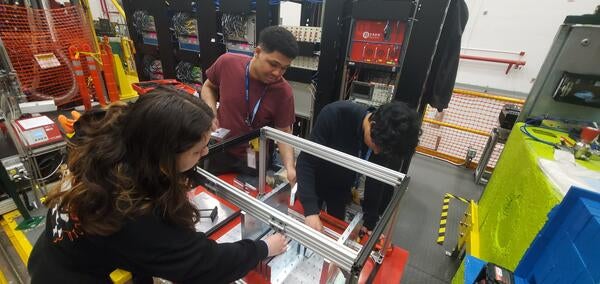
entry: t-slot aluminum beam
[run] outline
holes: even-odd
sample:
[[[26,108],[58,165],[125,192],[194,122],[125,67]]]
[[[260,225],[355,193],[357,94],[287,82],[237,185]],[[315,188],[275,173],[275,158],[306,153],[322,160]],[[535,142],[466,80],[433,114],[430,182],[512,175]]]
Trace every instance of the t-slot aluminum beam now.
[[[271,225],[275,229],[284,232],[293,239],[329,260],[343,270],[352,273],[347,282],[356,282],[356,277],[379,238],[385,229],[387,238],[391,238],[393,224],[388,224],[395,221],[398,210],[399,202],[406,189],[409,179],[404,174],[328,147],[292,135],[269,127],[262,127],[260,131],[259,176],[259,193],[263,195],[266,173],[266,143],[269,139],[287,144],[295,148],[317,157],[375,179],[394,187],[394,193],[389,204],[367,243],[358,253],[350,248],[339,244],[336,240],[330,238],[287,215],[244,193],[201,168],[197,167],[197,172],[205,176],[210,182],[214,183],[222,196],[235,204],[243,210],[261,221]],[[383,247],[387,248],[390,244],[389,239]]]
[[[340,245],[334,240],[322,234],[289,216],[273,208],[230,185],[202,168],[196,167],[197,172],[205,177],[211,182],[215,184],[218,194],[234,204],[244,211],[253,216],[261,221],[271,225],[276,231],[282,231],[291,238],[329,260],[341,268],[347,271],[352,271],[353,266],[357,257],[357,253],[348,247]]]
[[[354,171],[360,174],[363,174],[387,184],[394,186],[399,186],[405,175],[401,173],[379,165],[374,164],[352,155],[347,154],[337,150],[324,146],[308,140],[300,138],[276,129],[268,127],[262,127],[260,136],[290,145],[295,149],[299,149],[307,153]]]
[[[360,212],[359,213],[355,215],[353,219],[345,230],[341,235],[337,242],[342,245],[344,245],[349,238],[353,232],[358,231],[356,230],[360,228],[357,228],[360,223],[361,225],[360,221],[362,221],[363,214],[364,213]]]

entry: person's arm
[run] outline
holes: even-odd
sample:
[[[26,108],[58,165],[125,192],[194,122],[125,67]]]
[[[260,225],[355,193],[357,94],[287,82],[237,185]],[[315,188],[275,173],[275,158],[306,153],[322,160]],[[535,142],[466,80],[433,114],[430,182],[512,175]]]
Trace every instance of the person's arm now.
[[[295,116],[294,97],[292,89],[288,84],[283,88],[282,93],[278,94],[278,98],[284,98],[278,101],[278,110],[275,114],[274,119],[274,126],[276,129],[292,134],[292,126],[295,121]],[[294,151],[292,146],[278,142],[278,146],[282,161],[287,173],[287,177],[290,184],[292,187],[296,182],[296,170],[294,158]]]
[[[217,103],[219,96],[219,91],[218,86],[214,84],[208,79],[207,79],[202,86],[201,93],[201,97],[208,105],[213,111],[216,117],[217,113]]]
[[[298,188],[297,192],[298,198],[303,206],[305,218],[305,223],[316,230],[322,230],[322,224],[319,218],[320,209],[319,206],[319,199],[316,191],[317,187],[315,179],[317,169],[320,159],[312,155],[303,152],[299,155],[296,167],[297,171]],[[329,107],[325,107],[320,113],[312,130],[310,140],[321,145],[328,145],[336,123],[332,111]]]
[[[189,283],[230,283],[242,277],[255,267],[259,261],[271,255],[275,255],[284,251],[286,247],[286,238],[279,234],[271,236],[264,241],[241,240],[237,242],[219,244],[207,238],[204,234],[182,229],[166,222],[154,215],[140,217],[125,224],[121,230],[108,238],[107,248],[117,261],[116,265],[123,269],[136,273],[160,277],[174,282]]]
[[[279,142],[277,143],[282,160],[282,161],[287,173],[287,177],[290,185],[293,187],[296,182],[296,170],[294,158],[294,152],[293,147],[285,143]],[[276,129],[292,134],[292,127],[290,126],[285,128],[278,128]]]
[[[320,232],[323,228],[319,216],[320,211],[319,204],[319,199],[316,191],[315,176],[318,163],[318,158],[303,152],[299,156],[297,162],[297,172],[298,186],[297,195],[298,199],[301,203],[304,210],[305,220],[305,224],[314,229]]]
[[[218,123],[216,119],[217,113],[217,103],[220,97],[219,88],[221,81],[221,76],[224,64],[226,66],[231,64],[230,55],[224,54],[217,59],[206,71],[206,79],[202,86],[201,93],[201,97],[209,106],[213,111],[215,115],[215,120],[216,124],[212,126],[217,126]]]

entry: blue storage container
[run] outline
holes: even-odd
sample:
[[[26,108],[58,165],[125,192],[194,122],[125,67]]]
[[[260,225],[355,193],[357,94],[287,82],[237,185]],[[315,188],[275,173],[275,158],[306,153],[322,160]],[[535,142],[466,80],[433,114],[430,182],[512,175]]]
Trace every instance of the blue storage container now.
[[[561,203],[550,211],[548,220],[522,258],[514,273],[515,283],[532,283],[536,284],[547,283],[573,284],[588,283],[600,284],[600,193],[590,191],[576,187],[572,187]],[[465,283],[473,283],[486,262],[467,255],[465,262]]]
[[[549,214],[549,219],[538,234],[518,265],[515,274],[531,283],[600,283],[600,194],[576,187],[572,187],[561,203],[554,208]]]

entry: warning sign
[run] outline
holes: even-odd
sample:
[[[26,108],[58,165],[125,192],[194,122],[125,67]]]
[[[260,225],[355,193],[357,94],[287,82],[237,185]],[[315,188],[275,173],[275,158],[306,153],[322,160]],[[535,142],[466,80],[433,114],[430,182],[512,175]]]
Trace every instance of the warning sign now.
[[[43,54],[38,54],[34,55],[35,58],[37,62],[42,69],[47,69],[60,66],[61,65],[60,63],[54,54],[55,53],[41,53]]]

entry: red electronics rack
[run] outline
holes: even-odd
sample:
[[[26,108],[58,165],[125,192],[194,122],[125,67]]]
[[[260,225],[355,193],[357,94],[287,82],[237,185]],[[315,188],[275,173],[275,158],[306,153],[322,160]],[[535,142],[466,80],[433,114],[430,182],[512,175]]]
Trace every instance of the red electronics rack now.
[[[357,20],[354,25],[349,56],[351,61],[392,66],[398,66],[405,35],[406,23],[399,20],[389,21],[371,20]]]

